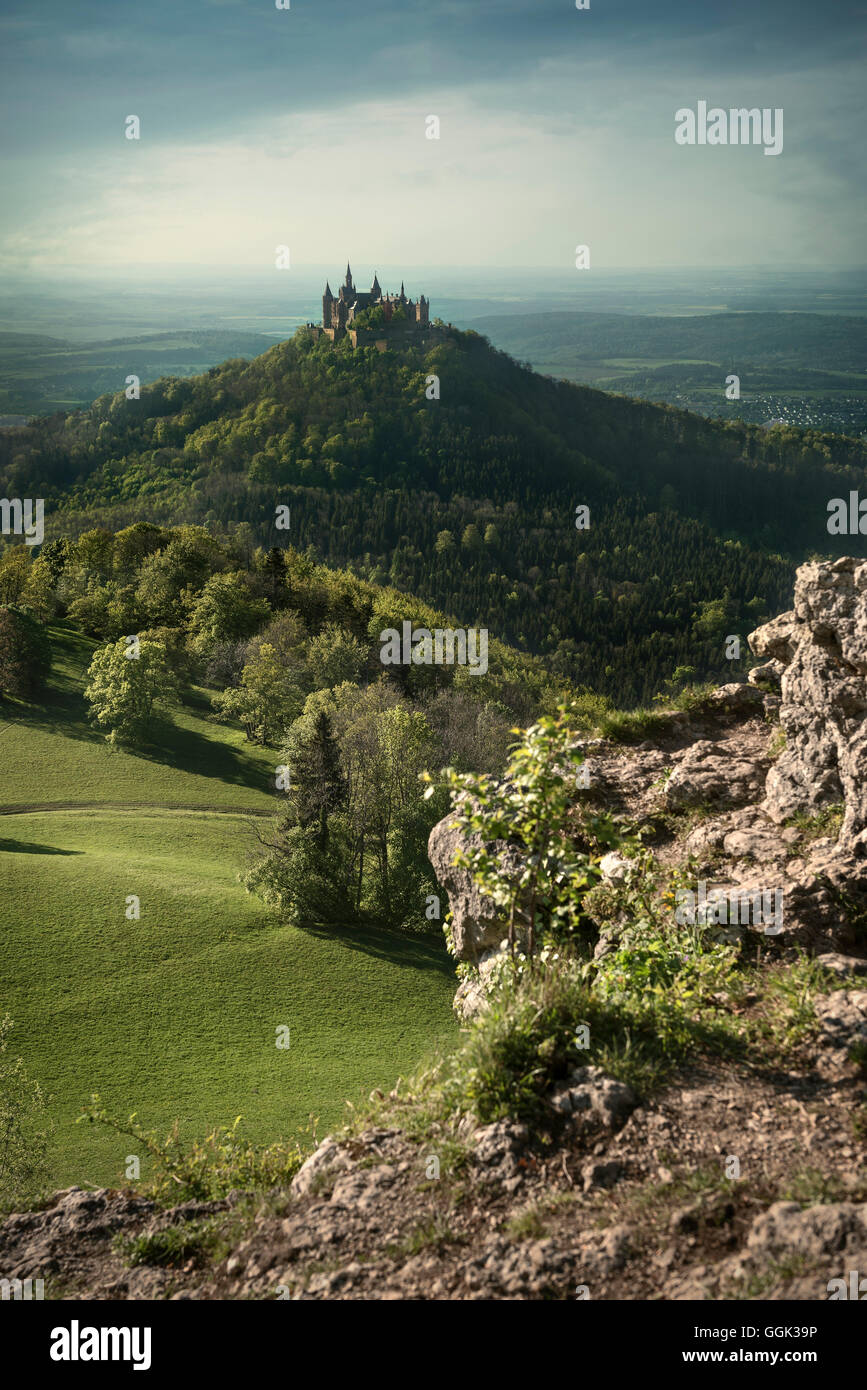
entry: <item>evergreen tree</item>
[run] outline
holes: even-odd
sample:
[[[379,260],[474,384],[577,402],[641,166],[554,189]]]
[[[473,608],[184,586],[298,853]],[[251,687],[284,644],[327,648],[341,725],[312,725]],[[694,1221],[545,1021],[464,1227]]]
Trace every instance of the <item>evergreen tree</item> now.
[[[51,667],[51,645],[42,625],[28,615],[8,606],[0,607],[0,694],[20,699],[33,699],[43,689]]]
[[[323,851],[327,848],[329,837],[329,816],[345,801],[346,787],[341,767],[339,748],[333,730],[331,718],[325,709],[320,709],[315,717],[311,735],[302,745],[291,772],[299,823],[304,827],[316,825],[316,842]]]
[[[263,565],[264,571],[268,577],[268,590],[272,605],[277,606],[278,598],[285,586],[286,568],[286,562],[283,550],[279,547],[271,547],[264,558]]]

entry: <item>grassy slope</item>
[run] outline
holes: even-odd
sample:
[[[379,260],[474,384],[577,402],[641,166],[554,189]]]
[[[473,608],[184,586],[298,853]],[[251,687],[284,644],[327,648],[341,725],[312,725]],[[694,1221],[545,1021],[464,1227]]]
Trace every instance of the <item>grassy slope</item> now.
[[[0,706],[0,742],[3,772],[0,784],[0,807],[43,805],[47,803],[135,803],[162,806],[199,806],[268,811],[272,806],[271,791],[276,752],[246,745],[241,730],[215,724],[207,718],[210,705],[205,692],[195,692],[196,704],[182,707],[157,730],[156,746],[139,755],[108,749],[102,734],[89,724],[83,694],[84,676],[96,644],[74,632],[56,627],[51,630],[55,666],[50,689],[43,706],[31,707],[9,703]]]
[[[401,939],[374,929],[326,935],[279,925],[237,880],[255,843],[255,820],[243,812],[269,809],[266,781],[274,753],[245,749],[240,736],[188,710],[166,728],[167,750],[161,757],[111,753],[83,724],[79,680],[91,643],[55,631],[61,653],[53,695],[42,710],[3,709],[17,721],[0,726],[4,806],[81,803],[88,809],[41,811],[0,816],[0,933],[5,945],[0,1011],[10,1010],[16,1022],[13,1047],[54,1099],[51,1110],[56,1125],[52,1177],[56,1183],[122,1182],[126,1154],[137,1151],[134,1142],[72,1123],[91,1091],[100,1090],[113,1112],[136,1110],[146,1127],[167,1128],[176,1116],[189,1136],[242,1112],[246,1134],[261,1140],[296,1134],[313,1112],[326,1127],[342,1113],[344,1098],[356,1099],[413,1067],[429,1049],[453,1036],[453,969],[438,941]],[[129,893],[141,898],[141,920],[128,921],[123,911]],[[292,1030],[289,1051],[275,1048],[275,1029],[284,1023]],[[223,811],[170,809],[174,806],[226,807]]]

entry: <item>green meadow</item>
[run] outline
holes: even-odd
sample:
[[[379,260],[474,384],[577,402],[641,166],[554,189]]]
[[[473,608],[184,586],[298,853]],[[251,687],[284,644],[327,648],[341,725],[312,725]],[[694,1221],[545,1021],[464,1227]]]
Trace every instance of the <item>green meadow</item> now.
[[[45,1089],[54,1126],[51,1177],[55,1185],[123,1183],[127,1154],[138,1152],[134,1141],[74,1120],[95,1090],[115,1115],[135,1111],[143,1127],[166,1131],[176,1118],[189,1138],[243,1115],[242,1133],[257,1141],[308,1137],[313,1116],[320,1136],[374,1086],[387,1087],[456,1035],[450,1002],[455,988],[454,969],[439,938],[399,936],[374,927],[333,931],[287,927],[243,888],[240,879],[270,813],[275,751],[251,747],[240,732],[209,720],[206,692],[199,692],[160,727],[155,745],[139,754],[111,750],[87,722],[82,681],[94,644],[62,628],[53,628],[55,671],[43,705],[0,705],[0,752],[3,770],[0,797],[0,931],[4,945],[0,1008],[16,1020],[11,1047]],[[127,918],[127,898],[139,898],[139,920]],[[290,1048],[276,1047],[277,1029],[290,1029]]]

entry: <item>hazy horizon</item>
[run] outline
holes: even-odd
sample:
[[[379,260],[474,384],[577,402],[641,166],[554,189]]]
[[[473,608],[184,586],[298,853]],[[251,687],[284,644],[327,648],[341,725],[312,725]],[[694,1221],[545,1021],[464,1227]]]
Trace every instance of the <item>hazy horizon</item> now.
[[[672,316],[729,312],[772,311],[867,315],[867,271],[859,268],[812,272],[781,269],[598,270],[579,277],[548,268],[430,267],[352,261],[353,275],[358,286],[367,287],[376,271],[384,288],[398,288],[402,280],[410,296],[427,295],[433,315],[464,328],[494,315],[568,311]],[[163,332],[237,328],[283,339],[305,322],[321,319],[321,293],[328,278],[334,290],[345,274],[345,262],[279,270],[274,268],[250,270],[185,267],[169,273],[165,267],[131,275],[95,273],[78,277],[0,274],[0,332],[35,333],[79,342]]]

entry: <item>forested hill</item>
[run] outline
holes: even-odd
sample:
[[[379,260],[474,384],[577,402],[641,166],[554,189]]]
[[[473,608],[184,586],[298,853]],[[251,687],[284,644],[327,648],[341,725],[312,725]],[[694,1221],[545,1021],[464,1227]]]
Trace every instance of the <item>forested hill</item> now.
[[[414,592],[470,623],[482,621],[499,636],[545,655],[563,674],[629,701],[649,698],[678,665],[691,664],[700,675],[724,673],[723,637],[786,605],[794,560],[811,551],[865,554],[865,536],[830,537],[826,528],[828,499],[867,485],[864,442],[839,436],[725,423],[547,379],[517,364],[477,335],[447,329],[434,347],[391,350],[337,348],[304,330],[251,361],[231,361],[197,378],[159,380],[128,401],[122,391],[72,415],[52,417],[0,435],[0,494],[45,497],[49,535],[95,523],[210,519],[249,526],[252,540],[312,545],[322,558]],[[291,534],[273,530],[276,503],[291,506]],[[590,529],[575,530],[575,508],[590,507]]]

